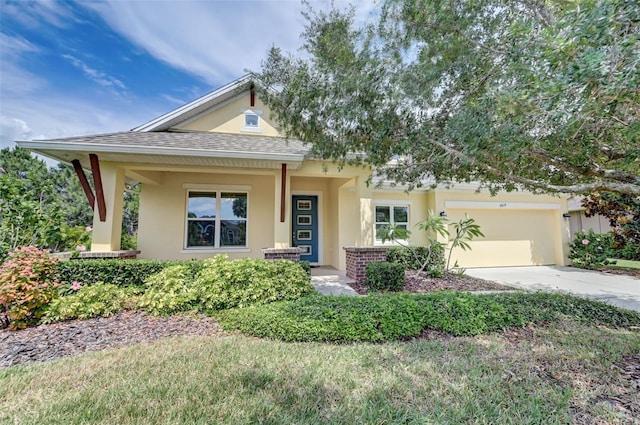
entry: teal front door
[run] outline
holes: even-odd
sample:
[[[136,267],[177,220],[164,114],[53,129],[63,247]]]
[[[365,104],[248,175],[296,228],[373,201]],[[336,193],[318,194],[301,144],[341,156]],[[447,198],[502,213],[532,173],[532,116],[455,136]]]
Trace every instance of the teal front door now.
[[[305,250],[301,255],[301,260],[317,263],[319,258],[318,253],[318,245],[319,239],[318,228],[318,214],[317,210],[318,204],[318,196],[294,195],[292,199],[292,246],[301,248]]]

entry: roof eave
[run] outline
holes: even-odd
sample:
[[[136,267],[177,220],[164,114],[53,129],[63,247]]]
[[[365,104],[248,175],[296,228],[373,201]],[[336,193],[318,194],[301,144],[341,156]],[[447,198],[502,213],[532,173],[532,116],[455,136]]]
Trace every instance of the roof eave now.
[[[186,115],[191,111],[212,102],[221,97],[238,89],[250,81],[250,75],[247,74],[239,78],[212,92],[206,94],[193,101],[151,120],[148,122],[132,129],[131,131],[138,132],[160,131],[168,129],[171,125],[166,125],[177,118]]]
[[[16,141],[19,147],[27,149],[47,156],[51,156],[51,151],[104,153],[139,154],[160,155],[171,156],[186,156],[220,158],[238,159],[261,160],[288,162],[302,162],[305,158],[304,154],[271,153],[261,152],[210,150],[175,148],[141,147],[137,147],[114,145],[99,145],[83,143],[68,143],[62,144],[57,142],[35,141]],[[58,157],[52,159],[61,160]],[[46,149],[46,154],[42,153]]]

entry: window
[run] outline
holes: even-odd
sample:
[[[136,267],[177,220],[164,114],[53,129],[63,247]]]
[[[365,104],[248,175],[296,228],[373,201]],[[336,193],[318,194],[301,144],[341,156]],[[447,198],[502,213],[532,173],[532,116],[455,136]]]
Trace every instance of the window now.
[[[259,116],[256,114],[246,113],[245,116],[245,127],[252,128],[258,128],[259,126]]]
[[[246,131],[255,132],[261,132],[260,125],[260,115],[263,113],[260,111],[249,110],[243,111],[244,117],[244,125],[242,130]]]
[[[381,234],[381,229],[387,226],[393,226],[404,229],[408,229],[408,223],[409,207],[406,205],[375,205],[375,220],[376,242],[380,244],[382,239]]]
[[[235,247],[247,247],[247,193],[219,191],[188,191],[186,248],[212,248]]]

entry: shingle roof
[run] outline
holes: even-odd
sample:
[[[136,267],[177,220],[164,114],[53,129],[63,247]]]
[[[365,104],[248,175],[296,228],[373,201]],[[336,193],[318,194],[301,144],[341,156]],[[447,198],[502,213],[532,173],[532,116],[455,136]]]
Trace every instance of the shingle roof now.
[[[133,150],[146,149],[153,149],[162,154],[162,150],[178,151],[192,151],[195,155],[199,152],[210,154],[215,152],[259,154],[284,155],[306,155],[309,150],[302,141],[281,138],[256,135],[243,135],[223,133],[203,132],[132,132],[126,132],[34,141],[35,142],[47,142],[50,146],[58,144],[66,149],[73,149],[74,145],[78,146],[109,147],[111,151],[116,151],[120,147],[123,153]]]

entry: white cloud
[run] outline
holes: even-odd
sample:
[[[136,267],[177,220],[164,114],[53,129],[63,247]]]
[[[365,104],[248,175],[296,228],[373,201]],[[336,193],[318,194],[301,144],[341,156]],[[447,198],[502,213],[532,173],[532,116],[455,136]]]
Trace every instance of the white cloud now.
[[[113,77],[112,77],[101,71],[91,68],[79,59],[71,55],[65,54],[61,56],[68,60],[76,67],[80,69],[92,80],[102,86],[115,88],[126,89],[125,85],[119,80]]]
[[[39,28],[46,24],[52,25],[59,28],[67,27],[70,23],[77,21],[71,9],[61,2],[51,1],[24,1],[8,3],[3,0],[1,4],[3,14],[12,17],[26,26],[33,28]]]
[[[104,2],[79,3],[97,12],[116,31],[155,57],[175,67],[200,77],[212,85],[218,85],[243,75],[245,69],[257,69],[269,48],[274,45],[295,53],[300,44],[299,36],[305,23],[301,13],[303,7],[299,1],[215,1],[211,2],[195,1],[167,2],[142,2],[109,0]],[[374,7],[370,0],[358,4],[356,19],[361,21],[367,18]],[[328,8],[329,1],[312,2],[314,8]],[[337,7],[344,7],[341,2],[337,2]]]

